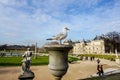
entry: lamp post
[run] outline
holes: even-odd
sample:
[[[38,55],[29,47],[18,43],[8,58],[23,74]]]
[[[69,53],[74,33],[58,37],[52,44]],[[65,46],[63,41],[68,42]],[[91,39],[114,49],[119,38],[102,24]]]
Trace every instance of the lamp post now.
[[[35,45],[35,54],[34,58],[37,59],[37,42]]]

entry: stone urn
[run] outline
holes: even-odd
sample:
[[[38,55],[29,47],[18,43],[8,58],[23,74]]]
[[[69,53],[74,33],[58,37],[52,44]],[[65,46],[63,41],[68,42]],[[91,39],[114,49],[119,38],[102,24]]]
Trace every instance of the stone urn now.
[[[59,45],[60,44],[54,45],[50,44],[48,45],[43,46],[45,47],[45,48],[49,53],[49,63],[48,67],[50,71],[50,72],[55,78],[55,80],[61,80],[61,78],[64,77],[62,76],[66,74],[68,67],[68,53],[70,50],[71,48],[72,50],[72,45],[61,45],[63,44]]]

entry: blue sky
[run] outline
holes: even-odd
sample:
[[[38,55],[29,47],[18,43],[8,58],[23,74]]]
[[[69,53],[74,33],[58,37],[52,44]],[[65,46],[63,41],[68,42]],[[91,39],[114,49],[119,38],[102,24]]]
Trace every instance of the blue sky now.
[[[36,41],[40,47],[41,46],[45,43],[47,42],[46,39],[62,31],[63,26],[67,26],[70,30],[68,33],[68,35],[67,39],[70,39],[74,41],[77,40],[88,39],[92,39],[97,35],[106,34],[107,32],[114,31],[120,31],[120,0],[0,0],[0,44],[20,44],[27,45],[34,44]]]

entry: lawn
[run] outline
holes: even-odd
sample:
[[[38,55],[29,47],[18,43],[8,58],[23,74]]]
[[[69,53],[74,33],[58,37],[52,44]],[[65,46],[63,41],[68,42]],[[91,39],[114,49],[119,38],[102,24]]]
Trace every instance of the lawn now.
[[[22,57],[0,57],[0,66],[20,66],[21,65]],[[48,58],[49,60],[48,56],[39,56],[41,57],[37,57],[37,59],[32,58],[32,65],[47,65],[48,63]]]
[[[21,66],[22,62],[20,61],[22,61],[22,57],[0,57],[0,66]],[[49,56],[40,56],[38,57],[36,58],[38,59],[34,59],[34,56],[32,59],[32,64],[30,65],[48,65],[49,61]],[[68,60],[70,62],[77,61],[78,59],[73,57],[69,57]]]
[[[69,55],[68,58],[68,62],[71,63],[74,61],[80,60],[77,58]]]

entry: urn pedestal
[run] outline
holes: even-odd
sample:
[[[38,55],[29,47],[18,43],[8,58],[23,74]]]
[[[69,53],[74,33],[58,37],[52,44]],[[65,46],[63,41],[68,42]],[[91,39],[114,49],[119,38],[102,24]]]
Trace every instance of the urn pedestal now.
[[[50,71],[50,72],[55,78],[55,80],[61,80],[62,77],[64,77],[62,76],[66,74],[68,67],[68,53],[70,50],[71,48],[72,50],[72,45],[54,45],[50,44],[52,45],[46,45],[44,46],[45,48],[49,53],[49,63],[48,67]]]

